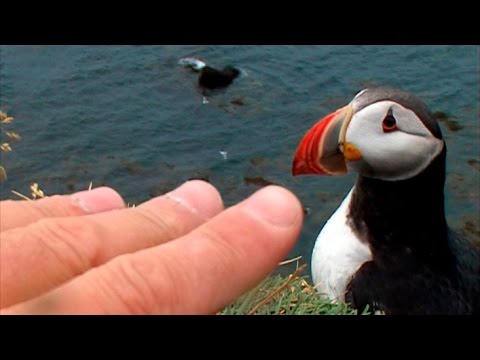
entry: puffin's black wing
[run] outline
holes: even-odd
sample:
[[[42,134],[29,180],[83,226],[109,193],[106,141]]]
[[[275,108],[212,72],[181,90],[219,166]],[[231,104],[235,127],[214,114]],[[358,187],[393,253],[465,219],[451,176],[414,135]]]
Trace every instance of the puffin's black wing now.
[[[209,89],[213,89],[225,87],[231,84],[235,78],[239,76],[240,71],[230,66],[225,67],[222,71],[216,69],[209,66],[205,66],[200,73],[198,82],[200,87]]]
[[[451,270],[448,274],[442,274],[431,270],[420,262],[414,261],[405,261],[401,267],[386,264],[382,265],[373,261],[363,264],[348,285],[346,295],[346,301],[356,308],[362,310],[368,305],[370,310],[380,310],[388,314],[480,314],[480,253],[464,238],[449,229],[449,242],[454,260]]]
[[[448,237],[449,245],[456,259],[457,277],[458,286],[460,290],[471,303],[474,314],[480,314],[480,249],[474,246],[467,238],[462,236],[449,228]]]

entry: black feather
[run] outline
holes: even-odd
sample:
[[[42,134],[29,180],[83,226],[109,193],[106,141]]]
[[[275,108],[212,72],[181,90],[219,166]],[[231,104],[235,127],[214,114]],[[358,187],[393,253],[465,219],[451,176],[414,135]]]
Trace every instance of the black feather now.
[[[480,253],[469,241],[450,230],[447,225],[444,208],[444,194],[446,146],[436,159],[422,173],[413,178],[400,181],[383,181],[362,176],[358,177],[349,210],[348,220],[350,225],[359,238],[368,242],[372,253],[372,260],[362,265],[347,286],[346,301],[361,310],[366,306],[383,311],[388,314],[480,314]]]

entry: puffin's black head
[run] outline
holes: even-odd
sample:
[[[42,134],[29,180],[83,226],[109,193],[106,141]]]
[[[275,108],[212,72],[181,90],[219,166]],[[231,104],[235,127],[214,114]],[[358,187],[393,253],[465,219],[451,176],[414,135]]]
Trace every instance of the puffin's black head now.
[[[420,174],[442,151],[445,146],[439,125],[425,104],[417,98],[400,90],[378,87],[363,90],[346,106],[327,116],[312,127],[303,138],[295,155],[292,171],[293,175],[307,174],[342,175],[349,169],[355,170],[361,175],[382,180],[393,181],[408,179]]]

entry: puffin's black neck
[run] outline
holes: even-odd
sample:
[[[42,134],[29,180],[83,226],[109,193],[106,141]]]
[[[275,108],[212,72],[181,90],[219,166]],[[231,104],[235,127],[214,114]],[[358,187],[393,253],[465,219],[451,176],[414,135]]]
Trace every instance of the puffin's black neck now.
[[[446,269],[451,263],[451,257],[448,245],[447,234],[447,227],[444,208],[444,194],[446,146],[443,150],[422,173],[410,179],[399,181],[385,181],[359,176],[353,193],[349,211],[349,221],[354,231],[369,242],[374,258],[381,262],[387,261],[389,267],[405,266],[405,262],[412,266],[411,259],[416,259],[437,270]]]

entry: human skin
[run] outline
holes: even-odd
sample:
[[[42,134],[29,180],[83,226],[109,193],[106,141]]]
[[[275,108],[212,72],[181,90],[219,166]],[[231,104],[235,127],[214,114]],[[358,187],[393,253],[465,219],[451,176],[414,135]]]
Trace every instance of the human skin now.
[[[220,195],[212,185],[198,179],[186,183],[169,193],[153,199],[133,208],[127,208],[121,196],[111,188],[103,187],[70,195],[57,195],[34,201],[0,201],[0,305],[2,314],[210,314],[217,312],[258,283],[273,270],[292,248],[299,234],[303,219],[301,204],[291,192],[279,186],[267,186],[236,205],[225,210]]]

